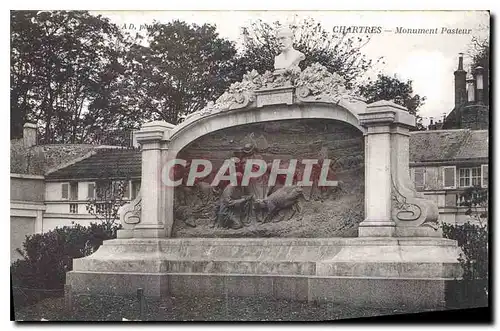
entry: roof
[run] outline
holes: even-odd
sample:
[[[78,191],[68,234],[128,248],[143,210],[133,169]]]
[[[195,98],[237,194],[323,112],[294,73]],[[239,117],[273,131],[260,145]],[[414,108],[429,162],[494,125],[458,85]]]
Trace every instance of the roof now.
[[[10,153],[10,173],[37,175],[43,175],[51,169],[56,168],[83,157],[93,151],[101,146],[85,144],[65,144],[43,145],[37,145],[30,147],[25,147],[23,143],[23,139],[15,139],[11,140]]]
[[[465,129],[459,130],[416,131],[410,133],[410,162],[433,162],[475,159],[480,158],[488,158],[488,130],[473,130]],[[46,175],[46,179],[53,180],[72,179],[76,178],[83,179],[110,178],[141,178],[141,151],[137,149],[101,149],[95,151],[95,154],[73,164]]]
[[[46,175],[46,179],[52,180],[71,179],[75,178],[84,179],[111,178],[137,178],[141,176],[141,151],[137,149],[102,149],[96,150],[94,154],[80,161],[55,171]]]
[[[425,162],[448,161],[458,161],[482,158],[488,158],[488,152],[489,134],[488,130],[478,130],[460,129],[458,130],[449,130],[419,131],[411,132],[410,139],[410,162]]]

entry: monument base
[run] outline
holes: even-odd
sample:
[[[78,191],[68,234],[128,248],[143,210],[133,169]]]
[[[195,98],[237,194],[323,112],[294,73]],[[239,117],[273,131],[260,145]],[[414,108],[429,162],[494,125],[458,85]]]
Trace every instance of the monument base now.
[[[328,302],[369,306],[439,308],[445,306],[447,283],[461,277],[461,269],[457,260],[460,251],[455,241],[439,238],[363,238],[298,239],[284,238],[249,239],[239,238],[127,239],[108,240],[91,256],[74,260],[73,270],[67,274],[66,282],[74,293],[100,294],[109,293],[126,295],[135,293],[138,288],[143,288],[146,296],[254,296],[294,300]]]

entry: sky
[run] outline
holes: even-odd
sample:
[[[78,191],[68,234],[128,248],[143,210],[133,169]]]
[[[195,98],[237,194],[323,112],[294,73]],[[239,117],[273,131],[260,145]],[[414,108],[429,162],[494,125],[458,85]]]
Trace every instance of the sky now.
[[[275,21],[289,23],[311,17],[322,24],[326,30],[332,31],[335,26],[381,26],[383,32],[379,34],[372,34],[370,42],[361,51],[372,59],[383,57],[383,63],[379,63],[374,69],[368,72],[367,76],[374,78],[378,72],[404,79],[412,79],[414,92],[427,98],[419,113],[424,119],[424,124],[428,122],[430,117],[440,119],[454,108],[454,75],[458,62],[458,53],[463,52],[466,71],[471,60],[466,54],[473,36],[486,37],[489,33],[489,14],[484,11],[95,11],[91,13],[104,15],[120,27],[126,25],[129,32],[146,32],[138,30],[142,24],[151,24],[154,20],[164,23],[177,19],[196,24],[208,23],[216,25],[219,35],[237,43],[241,42],[241,28],[258,19],[271,23]],[[439,34],[396,34],[396,27],[411,28],[438,29]],[[472,29],[471,34],[440,34],[443,27],[449,28]],[[130,29],[132,23],[135,29]]]

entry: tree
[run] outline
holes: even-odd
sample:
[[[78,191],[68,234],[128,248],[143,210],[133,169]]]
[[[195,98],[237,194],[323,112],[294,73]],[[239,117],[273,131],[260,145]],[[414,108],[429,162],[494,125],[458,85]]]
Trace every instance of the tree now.
[[[99,123],[101,129],[108,128],[115,118],[108,113],[102,114],[97,122],[95,112],[90,117],[88,109],[94,102],[98,95],[103,95],[103,85],[116,78],[121,66],[119,62],[123,49],[118,46],[123,42],[123,36],[117,26],[100,16],[93,16],[84,11],[12,11],[11,16],[11,92],[12,138],[20,137],[22,130],[22,126],[27,119],[43,126],[41,133],[42,141],[46,143],[72,143],[85,141],[89,132],[95,128],[95,123]]]
[[[369,41],[369,37],[349,37],[345,34],[334,34],[327,31],[315,19],[307,18],[297,24],[289,25],[294,34],[294,48],[305,54],[306,58],[300,65],[302,70],[316,61],[327,68],[329,72],[335,72],[345,79],[347,88],[352,88],[357,79],[361,77],[364,73],[374,65],[374,61],[366,58],[360,51]],[[238,59],[238,72],[239,78],[248,71],[255,69],[261,74],[267,70],[274,71],[274,57],[280,52],[276,36],[278,31],[283,25],[279,22],[274,22],[272,25],[259,20],[244,28],[242,32],[243,42],[243,52]]]
[[[414,94],[411,80],[403,81],[399,80],[396,76],[392,77],[380,73],[375,81],[370,80],[366,83],[359,86],[359,93],[366,98],[368,103],[375,102],[381,100],[391,100],[398,104],[407,108],[409,113],[415,115],[417,118],[417,130],[423,130],[424,128],[421,122],[421,117],[417,115],[419,109],[424,103],[427,97],[422,97],[418,94]]]
[[[208,102],[220,96],[229,85],[236,80],[233,69],[236,52],[234,45],[229,41],[219,37],[215,26],[205,24],[201,26],[194,24],[190,25],[177,20],[166,24],[154,23],[148,30],[147,40],[150,47],[135,44],[130,51],[127,72],[131,73],[130,80],[124,82],[123,89],[128,90],[132,95],[129,104],[131,113],[139,113],[144,118],[152,120],[163,120],[176,125],[181,120],[182,116],[203,108]]]
[[[466,188],[460,195],[460,206],[467,207],[466,214],[481,224],[486,219],[488,219],[488,188],[483,188],[476,186]]]
[[[129,179],[115,179],[105,175],[102,175],[100,180],[96,182],[95,193],[95,197],[89,198],[86,207],[87,211],[103,224],[110,228],[116,225],[116,221],[119,220],[119,216],[118,212],[119,208],[127,202],[125,198],[127,194]]]

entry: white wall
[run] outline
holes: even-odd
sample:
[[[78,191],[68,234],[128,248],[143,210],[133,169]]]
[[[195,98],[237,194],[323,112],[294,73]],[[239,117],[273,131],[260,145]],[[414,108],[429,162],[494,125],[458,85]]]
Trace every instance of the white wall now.
[[[46,209],[46,213],[58,213],[69,214],[69,202],[68,202],[60,201],[62,202],[52,203],[46,203],[47,208]]]
[[[22,250],[22,246],[24,242],[26,237],[35,233],[35,229],[36,217],[26,217],[10,216],[10,240],[11,254],[10,261],[11,263],[21,258],[23,256],[17,252],[18,248]]]
[[[100,222],[90,215],[85,215],[89,217],[83,218],[82,217],[78,218],[71,214],[66,215],[56,214],[49,215],[45,214],[43,221],[43,231],[46,232],[55,229],[56,227],[71,226],[73,225],[72,222],[85,226],[89,226],[91,222],[95,223]]]
[[[62,193],[62,183],[60,182],[46,182],[45,188],[46,192],[45,193],[45,197],[46,201],[61,201]]]

